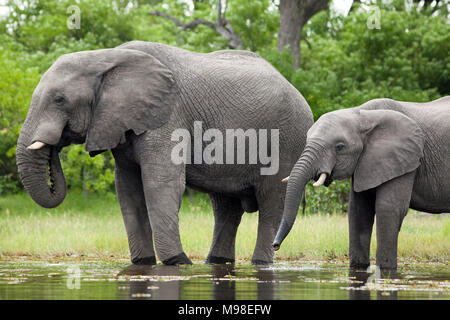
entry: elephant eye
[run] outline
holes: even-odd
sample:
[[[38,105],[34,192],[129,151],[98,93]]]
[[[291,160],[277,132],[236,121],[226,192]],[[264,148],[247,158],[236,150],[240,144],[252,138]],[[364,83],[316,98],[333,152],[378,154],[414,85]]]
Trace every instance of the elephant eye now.
[[[341,142],[340,142],[336,144],[336,149],[337,151],[341,151],[345,146],[345,144]]]
[[[57,96],[54,100],[54,101],[57,105],[62,106],[65,102],[65,98],[61,96]]]

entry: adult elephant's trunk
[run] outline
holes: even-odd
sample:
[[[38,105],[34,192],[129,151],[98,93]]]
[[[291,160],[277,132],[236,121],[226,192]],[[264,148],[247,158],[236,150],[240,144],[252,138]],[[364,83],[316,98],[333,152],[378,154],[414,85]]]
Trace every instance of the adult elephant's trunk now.
[[[315,176],[317,169],[317,163],[321,153],[319,147],[314,144],[308,143],[305,148],[301,156],[293,168],[289,177],[285,199],[283,217],[273,244],[273,249],[278,250],[282,242],[291,229],[295,221],[298,211],[302,194],[304,193],[306,185]],[[323,182],[321,177],[318,182]]]
[[[64,200],[66,193],[66,185],[65,180],[57,150],[54,146],[47,145],[38,150],[31,150],[27,149],[27,145],[21,141],[20,136],[16,154],[16,159],[21,180],[25,188],[33,200],[42,207],[51,208],[58,206]]]

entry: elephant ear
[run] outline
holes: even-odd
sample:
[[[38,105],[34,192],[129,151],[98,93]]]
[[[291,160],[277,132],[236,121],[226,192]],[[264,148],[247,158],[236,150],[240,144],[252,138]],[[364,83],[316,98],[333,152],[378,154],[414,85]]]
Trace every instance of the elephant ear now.
[[[106,49],[96,51],[94,68],[98,69],[97,75],[99,80],[96,87],[91,119],[86,138],[86,150],[93,156],[105,150],[114,148],[120,143],[125,143],[125,134],[129,129],[138,135],[148,130],[155,129],[165,124],[169,119],[176,100],[176,85],[171,71],[156,58],[141,51],[126,49]]]
[[[354,191],[359,192],[367,190],[378,186],[390,180],[415,170],[420,164],[423,153],[424,139],[423,132],[416,122],[410,118],[399,112],[390,110],[360,110],[360,128],[362,133],[365,138],[363,151],[360,156],[353,176],[354,186]]]

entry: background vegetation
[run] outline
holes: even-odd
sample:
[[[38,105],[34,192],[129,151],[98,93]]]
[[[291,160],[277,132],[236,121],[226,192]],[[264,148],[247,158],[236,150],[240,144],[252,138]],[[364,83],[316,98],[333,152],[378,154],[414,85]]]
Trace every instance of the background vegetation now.
[[[229,0],[222,2],[221,18],[227,21],[241,41],[240,47],[258,53],[274,65],[305,97],[312,109],[316,119],[325,112],[358,105],[372,98],[384,97],[412,101],[427,101],[450,94],[450,28],[448,16],[448,1],[414,1],[413,7],[407,8],[404,0],[376,1],[355,1],[347,16],[326,9],[318,12],[304,26],[302,32],[300,68],[293,68],[293,60],[288,47],[280,53],[277,43],[280,21],[279,1],[267,0],[247,1]],[[32,93],[41,76],[60,55],[75,51],[114,47],[124,42],[136,39],[163,43],[201,52],[230,48],[230,41],[205,23],[192,28],[181,26],[195,19],[218,21],[217,0],[114,0],[110,1],[88,0],[73,1],[69,0],[9,0],[6,4],[10,11],[0,21],[0,195],[20,192],[22,187],[19,181],[15,161],[15,148],[18,135],[28,109]],[[72,190],[82,190],[85,197],[90,193],[106,195],[114,192],[113,158],[109,152],[90,159],[81,145],[66,148],[61,156],[68,186]],[[346,210],[348,182],[334,182],[331,187],[308,192],[309,212],[330,212]],[[71,30],[67,27],[68,7],[74,3],[81,9],[81,28]],[[366,22],[373,13],[368,6],[376,4],[380,9],[380,29],[369,29]],[[153,14],[157,11],[175,17],[179,24],[164,16]]]
[[[71,191],[60,207],[50,210],[39,207],[24,193],[0,198],[0,259],[14,258],[19,256],[37,259],[59,258],[82,259],[86,258],[101,259],[129,259],[128,244],[119,206],[113,194],[101,195],[91,195],[88,201],[84,201],[82,193],[78,191]],[[322,211],[317,214],[299,216],[293,228],[276,255],[277,260],[307,260],[348,262],[348,222],[345,214],[327,214]],[[450,258],[450,215],[428,215],[417,213],[411,213],[404,219],[399,238],[398,255],[400,264],[429,261],[447,263]],[[180,233],[184,251],[192,259],[203,261],[207,256],[211,242],[214,224],[209,198],[196,192],[190,202],[186,195],[180,210]],[[243,215],[236,239],[236,258],[241,261],[250,261],[256,243],[258,219],[256,212]],[[375,260],[376,246],[376,224],[371,245],[371,258]]]

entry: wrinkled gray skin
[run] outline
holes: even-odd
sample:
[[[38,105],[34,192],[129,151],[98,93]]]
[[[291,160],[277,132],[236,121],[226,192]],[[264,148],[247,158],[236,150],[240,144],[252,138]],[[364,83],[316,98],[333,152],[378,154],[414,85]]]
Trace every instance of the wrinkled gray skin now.
[[[267,62],[255,54],[243,51],[220,51],[207,54],[200,54],[156,43],[134,41],[113,49],[79,52],[61,56],[43,76],[33,95],[30,109],[18,140],[17,161],[22,182],[34,201],[45,207],[55,207],[63,201],[66,187],[58,156],[60,149],[72,143],[84,143],[91,156],[111,149],[115,159],[116,190],[127,232],[132,262],[136,264],[152,264],[156,262],[153,241],[159,258],[166,264],[192,263],[183,252],[178,229],[178,212],[185,185],[210,194],[215,220],[214,235],[207,262],[218,263],[233,262],[235,258],[235,235],[243,213],[259,211],[259,220],[257,242],[252,259],[253,263],[269,263],[273,261],[272,241],[281,219],[285,190],[279,179],[288,174],[304,148],[307,131],[313,122],[311,110],[300,93]],[[203,121],[203,129],[216,128],[225,133],[225,129],[280,129],[279,136],[280,163],[278,175],[260,176],[261,164],[241,165],[175,165],[171,160],[172,147],[180,142],[170,140],[174,129],[187,128],[193,136],[193,121]],[[37,140],[47,145],[37,150],[26,149]]]
[[[358,107],[331,112],[324,115],[309,129],[307,136],[307,143],[301,157],[292,170],[288,181],[283,218],[274,243],[274,248],[277,249],[293,225],[299,206],[299,200],[307,182],[312,179],[317,180],[322,173],[326,173],[325,185],[328,186],[332,180],[352,178],[352,185],[349,207],[349,247],[350,267],[355,268],[366,268],[369,264],[370,242],[375,213],[377,238],[376,265],[384,269],[395,269],[397,265],[397,240],[402,222],[409,208],[431,213],[450,212],[450,96],[426,103],[413,103],[382,99],[372,100]]]

